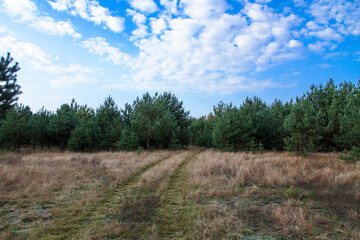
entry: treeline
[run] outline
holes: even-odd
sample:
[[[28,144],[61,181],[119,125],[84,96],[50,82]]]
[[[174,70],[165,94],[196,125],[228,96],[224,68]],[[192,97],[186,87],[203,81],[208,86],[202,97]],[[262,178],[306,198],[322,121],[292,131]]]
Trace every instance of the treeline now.
[[[74,151],[129,150],[134,150],[140,147],[146,149],[182,148],[188,145],[194,145],[220,149],[225,151],[256,150],[291,150],[304,152],[313,151],[341,151],[358,149],[360,141],[360,81],[356,84],[347,81],[337,85],[331,80],[325,85],[313,86],[302,96],[284,103],[276,99],[270,106],[257,97],[248,98],[240,105],[220,103],[213,108],[213,112],[206,116],[198,118],[192,118],[175,95],[166,92],[152,96],[148,93],[137,99],[131,104],[126,104],[121,110],[110,96],[95,110],[85,105],[78,105],[74,99],[70,104],[64,104],[54,112],[43,109],[33,114],[28,106],[16,105],[7,111],[0,123],[0,148],[18,150],[24,146],[30,146],[34,148],[57,147]]]
[[[344,82],[336,86],[331,79],[325,86],[321,85],[317,86],[312,85],[309,90],[302,96],[284,103],[277,99],[269,106],[258,97],[248,98],[238,107],[232,104],[225,104],[221,102],[215,107],[210,115],[197,119],[192,119],[191,130],[192,136],[190,140],[192,144],[232,151],[265,149],[270,150],[290,150],[303,152],[312,151],[348,151],[358,149],[360,142],[360,80],[356,85],[350,82]]]
[[[16,105],[7,112],[6,117],[1,122],[0,147],[9,149],[18,150],[25,145],[31,145],[35,150],[37,146],[41,148],[57,146],[62,150],[66,148],[72,151],[126,150],[133,150],[139,147],[160,149],[167,148],[178,148],[188,145],[190,120],[189,119],[189,112],[184,109],[183,104],[171,93],[164,92],[163,94],[152,96],[148,93],[137,99],[131,104],[126,104],[121,110],[110,96],[95,110],[85,105],[80,105],[73,99],[70,104],[64,104],[54,112],[43,109],[33,114],[28,106]]]

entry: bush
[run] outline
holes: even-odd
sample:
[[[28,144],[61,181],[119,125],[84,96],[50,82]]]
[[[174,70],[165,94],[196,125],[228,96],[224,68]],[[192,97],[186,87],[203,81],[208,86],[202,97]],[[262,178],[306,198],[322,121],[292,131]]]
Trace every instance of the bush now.
[[[339,159],[347,161],[353,161],[355,162],[360,160],[360,147],[355,146],[349,151],[344,151],[345,155],[341,154],[339,158]]]
[[[144,149],[140,146],[139,146],[136,152],[138,154],[136,155],[141,155],[144,151]]]

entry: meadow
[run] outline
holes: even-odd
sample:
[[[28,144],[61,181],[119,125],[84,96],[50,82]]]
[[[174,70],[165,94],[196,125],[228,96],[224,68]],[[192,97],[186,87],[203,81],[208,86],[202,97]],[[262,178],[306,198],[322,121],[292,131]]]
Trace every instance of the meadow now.
[[[223,152],[198,148],[190,148],[186,150],[169,151],[117,152],[82,153],[58,152],[23,152],[17,153],[3,152],[0,156],[0,239],[360,239],[360,162],[347,162],[339,159],[339,153],[311,153],[305,156],[288,152],[266,152],[262,153],[240,152]]]

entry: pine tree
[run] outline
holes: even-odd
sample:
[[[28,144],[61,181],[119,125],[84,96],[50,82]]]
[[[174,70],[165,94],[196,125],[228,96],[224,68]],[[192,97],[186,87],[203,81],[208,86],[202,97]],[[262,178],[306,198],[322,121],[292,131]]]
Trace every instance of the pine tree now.
[[[145,93],[141,99],[139,97],[134,103],[134,115],[131,121],[131,125],[133,129],[139,138],[139,141],[144,142],[146,146],[146,149],[149,149],[151,143],[155,147],[166,148],[169,146],[170,142],[173,132],[172,130],[176,127],[176,123],[173,116],[172,116],[164,103],[159,99],[157,93],[153,98],[149,93]]]
[[[290,114],[286,117],[284,125],[285,129],[290,132],[290,137],[286,138],[285,141],[288,149],[293,150],[297,149],[301,152],[306,152],[315,148],[316,148],[316,144],[321,137],[318,133],[319,126],[318,125],[318,116],[316,111],[312,103],[307,99],[303,99],[297,98],[296,104],[294,106],[291,110]]]
[[[7,114],[5,119],[2,121],[2,125],[0,131],[2,134],[1,138],[2,138],[3,145],[9,149],[18,150],[25,144],[27,144],[30,142],[31,132],[31,123],[30,121],[32,116],[32,112],[28,106],[20,105],[15,105],[14,108],[10,109]]]
[[[218,108],[214,108],[215,118],[214,127],[212,133],[213,145],[222,150],[231,150],[229,151],[238,150],[249,150],[254,139],[250,134],[252,125],[251,124],[251,119],[244,109],[243,107],[239,109],[231,105],[233,104],[225,105],[219,103]]]
[[[21,94],[20,87],[16,82],[17,80],[17,76],[15,73],[20,70],[17,62],[12,66],[10,66],[13,61],[13,57],[10,57],[10,53],[8,53],[6,58],[1,57],[0,66],[0,119],[5,119],[6,113],[11,107],[15,105],[15,103],[18,99],[17,95]]]
[[[51,117],[53,115],[50,111],[46,110],[45,110],[43,106],[37,113],[33,114],[30,122],[31,122],[31,135],[33,147],[34,151],[37,144],[39,144],[42,150],[44,146],[45,146],[50,144],[51,140],[51,135],[49,126]]]
[[[100,149],[106,150],[110,150],[116,148],[116,144],[119,139],[121,135],[122,129],[122,121],[120,111],[113,98],[110,96],[105,99],[103,103],[96,111],[96,121],[98,126],[100,127],[101,133]]]
[[[79,122],[79,119],[75,117],[76,110],[77,106],[77,104],[76,103],[74,107],[74,100],[71,105],[67,104],[63,104],[58,110],[57,108],[56,114],[50,121],[50,128],[52,132],[56,137],[57,141],[60,145],[60,150],[64,150],[70,137],[71,131],[76,128]]]

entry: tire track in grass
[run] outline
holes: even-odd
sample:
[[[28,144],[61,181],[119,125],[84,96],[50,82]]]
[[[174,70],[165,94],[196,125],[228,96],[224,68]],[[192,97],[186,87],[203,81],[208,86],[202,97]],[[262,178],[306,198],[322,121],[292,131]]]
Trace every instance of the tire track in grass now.
[[[193,204],[188,200],[186,198],[187,188],[186,190],[185,182],[186,176],[187,178],[186,168],[189,163],[196,158],[200,151],[196,151],[193,155],[189,157],[179,165],[174,174],[170,177],[168,185],[162,192],[163,198],[163,202],[158,209],[157,214],[158,235],[160,239],[182,239],[186,238],[187,232],[191,231],[193,224],[193,220],[196,218],[197,210]]]
[[[58,216],[51,226],[47,226],[44,230],[45,234],[41,234],[42,239],[82,239],[87,228],[92,228],[102,230],[101,228],[108,223],[108,216],[118,209],[126,192],[130,191],[139,180],[141,175],[158,164],[174,156],[172,153],[170,156],[165,157],[138,169],[130,176],[120,183],[115,186],[104,188],[106,189],[99,189],[100,194],[97,201],[89,206],[75,206],[71,205],[62,207],[65,211],[62,210],[57,212]]]
[[[150,203],[147,201],[158,197],[158,202],[154,208],[157,208],[160,204],[160,198],[165,187],[167,187],[170,178],[182,163],[188,158],[194,154],[188,151],[179,151],[169,157],[165,160],[151,166],[142,171],[124,185],[124,188],[119,191],[119,200],[128,205],[123,209],[126,213],[130,209],[134,210],[132,214],[128,214],[129,219],[125,218],[124,221],[127,221],[134,218],[130,215],[140,214],[136,208],[143,208],[144,203],[147,202],[146,206]],[[149,219],[149,217],[142,214],[144,218]],[[138,222],[141,222],[141,218],[137,217]]]
[[[166,221],[159,221],[158,214],[163,209],[168,209],[170,204],[171,206],[180,193],[171,193],[176,188],[176,192],[184,186],[180,185],[178,186],[182,171],[193,158],[200,152],[198,150],[186,155],[183,151],[177,152],[168,157],[142,168],[125,181],[117,188],[116,193],[112,192],[107,201],[94,207],[94,211],[96,211],[91,220],[95,228],[99,228],[103,233],[99,239],[117,238],[134,239],[145,239],[151,235],[155,239],[162,238],[158,231],[169,228],[163,225]],[[155,177],[153,184],[147,185],[142,185],[141,182],[142,177],[146,176],[149,171],[153,171],[158,174],[163,175],[162,177]],[[105,229],[98,224],[109,225],[114,221],[117,222],[120,232],[103,232]],[[175,170],[168,169],[167,172],[164,168],[168,163],[170,168],[175,166]],[[176,161],[172,165],[170,161]],[[182,161],[177,165],[178,160]],[[182,159],[182,154],[185,155]],[[153,228],[155,225],[155,231]],[[166,232],[164,235],[168,235]],[[168,217],[171,218],[170,214]]]
[[[161,159],[143,167],[139,169],[132,175],[128,178],[123,181],[117,186],[115,191],[111,192],[112,197],[111,198],[107,198],[107,200],[104,205],[113,203],[113,201],[119,202],[124,195],[128,192],[137,187],[136,185],[142,175],[149,170],[174,156],[175,155],[171,155],[169,156]],[[96,206],[94,207],[99,207],[97,206]]]
[[[190,161],[195,158],[199,151],[189,152],[181,152],[172,156],[164,162],[162,162],[144,172],[138,177],[138,181],[134,180],[127,190],[123,192],[121,205],[116,218],[123,227],[123,232],[114,237],[130,239],[161,239],[168,234],[168,225],[172,225],[165,219],[172,219],[173,213],[177,216],[176,209],[168,210],[177,204],[177,198],[181,195],[178,191],[184,187],[179,181],[182,177],[182,172]],[[162,210],[167,211],[168,217],[161,214]],[[178,219],[184,217],[180,216]],[[188,220],[186,224],[190,222]]]

